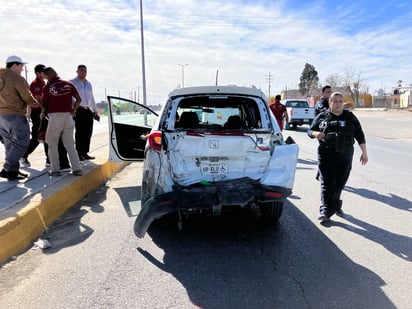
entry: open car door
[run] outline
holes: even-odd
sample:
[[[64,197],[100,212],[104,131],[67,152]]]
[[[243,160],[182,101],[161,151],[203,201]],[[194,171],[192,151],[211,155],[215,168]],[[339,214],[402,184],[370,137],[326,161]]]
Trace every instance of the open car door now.
[[[157,118],[159,115],[146,106],[125,98],[108,96],[108,105],[109,117],[108,121],[109,125],[109,161],[136,161],[144,159],[144,152],[146,141],[142,136],[144,136],[149,133]]]

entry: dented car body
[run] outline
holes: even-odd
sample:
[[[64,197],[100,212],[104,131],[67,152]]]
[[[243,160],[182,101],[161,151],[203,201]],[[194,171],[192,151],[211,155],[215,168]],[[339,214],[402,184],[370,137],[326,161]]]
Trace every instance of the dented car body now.
[[[265,221],[274,222],[278,220],[282,213],[284,201],[292,193],[298,154],[298,145],[286,142],[268,106],[263,93],[256,88],[229,86],[203,86],[177,89],[171,92],[159,115],[141,105],[137,107],[144,110],[143,115],[136,113],[136,118],[142,118],[140,124],[136,123],[131,114],[125,115],[123,111],[125,105],[137,104],[125,99],[109,97],[110,113],[110,160],[118,160],[131,161],[144,159],[141,192],[141,210],[136,220],[135,231],[137,236],[143,237],[152,221],[168,213],[178,212],[180,227],[183,218],[194,213],[201,213],[217,215],[234,207],[246,207],[259,208]]]

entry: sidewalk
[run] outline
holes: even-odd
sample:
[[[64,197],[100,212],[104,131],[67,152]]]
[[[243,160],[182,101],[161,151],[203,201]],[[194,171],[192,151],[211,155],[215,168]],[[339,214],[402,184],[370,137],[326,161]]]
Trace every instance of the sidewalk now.
[[[49,168],[45,168],[45,158],[42,145],[39,145],[35,152],[29,157],[32,167],[20,169],[30,174],[26,180],[12,181],[0,178],[0,263],[5,262],[11,257],[21,252],[33,243],[36,238],[52,223],[90,192],[97,188],[114,174],[124,168],[129,163],[121,163],[107,162],[109,154],[108,139],[108,132],[92,137],[92,151],[89,153],[97,159],[82,162],[83,176],[74,176],[66,172],[62,172],[62,176],[56,177],[48,177]],[[97,145],[93,145],[93,139],[97,141]]]

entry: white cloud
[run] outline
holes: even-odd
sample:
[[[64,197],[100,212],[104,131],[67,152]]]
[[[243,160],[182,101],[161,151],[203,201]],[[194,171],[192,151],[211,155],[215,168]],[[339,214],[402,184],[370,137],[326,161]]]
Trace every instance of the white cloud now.
[[[353,6],[337,7],[335,12],[325,14],[323,6],[312,3],[311,7],[287,9],[288,0],[276,5],[257,1],[243,5],[236,1],[144,1],[145,46],[148,104],[163,103],[168,92],[181,83],[182,71],[180,64],[189,64],[184,68],[185,86],[214,84],[219,69],[219,84],[256,85],[266,92],[268,88],[267,76],[269,72],[274,75],[271,94],[281,91],[286,85],[290,88],[297,87],[305,63],[313,64],[319,73],[321,83],[331,73],[342,73],[347,66],[355,67],[369,83],[370,92],[383,86],[390,90],[400,78],[407,84],[412,84],[411,26],[405,20],[411,20],[411,12],[406,10],[399,18],[378,23],[370,21],[381,14],[378,10],[370,12],[359,8],[354,1]],[[0,38],[2,45],[0,60],[11,54],[16,54],[28,60],[29,80],[34,77],[32,70],[37,63],[43,63],[54,67],[63,79],[73,79],[78,64],[83,63],[89,67],[88,77],[94,86],[97,100],[103,100],[104,93],[126,97],[136,92],[142,100],[142,87],[139,1],[53,1],[47,0],[39,1],[17,0],[10,4],[3,4],[0,8]]]

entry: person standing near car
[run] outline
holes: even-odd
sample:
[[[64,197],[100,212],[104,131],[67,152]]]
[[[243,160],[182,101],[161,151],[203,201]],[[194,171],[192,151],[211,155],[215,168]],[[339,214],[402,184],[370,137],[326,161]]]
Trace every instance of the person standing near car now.
[[[314,111],[315,117],[319,114],[329,109],[329,99],[332,92],[331,86],[327,85],[323,87],[322,88],[322,93],[320,98],[316,103],[314,107]],[[320,175],[318,170],[315,178],[317,179],[315,180],[319,180]]]
[[[49,157],[51,165],[51,171],[49,171],[49,176],[61,176],[60,170],[58,146],[60,137],[68,153],[73,175],[82,176],[82,171],[78,155],[75,148],[73,133],[75,125],[73,119],[80,104],[81,100],[80,96],[75,86],[71,83],[61,79],[53,68],[47,67],[44,73],[48,82],[43,91],[43,98],[42,111],[40,115],[42,120],[47,112],[49,119],[46,134],[46,142],[49,148]],[[74,107],[72,104],[73,97],[75,101]]]
[[[322,91],[320,99],[317,101],[314,107],[315,109],[315,116],[316,116],[322,112],[327,110],[329,107],[329,99],[332,92],[331,86],[327,85],[323,87],[322,86]]]
[[[31,165],[27,157],[36,149],[39,144],[38,137],[38,133],[40,126],[40,119],[41,107],[40,105],[37,107],[33,107],[29,108],[29,113],[32,124],[31,133],[31,137],[28,148],[26,152],[20,160],[20,165],[24,167],[30,167]],[[44,78],[44,73],[45,65],[41,64],[35,65],[34,71],[36,78],[31,82],[30,86],[30,90],[33,95],[41,105],[42,99],[42,92],[45,85]],[[47,157],[47,147],[45,146],[46,159]]]
[[[329,109],[316,117],[308,129],[307,133],[310,138],[315,138],[319,141],[318,152],[318,169],[320,174],[321,186],[321,203],[319,220],[323,222],[328,220],[335,213],[340,216],[343,216],[341,194],[348,179],[351,171],[354,151],[354,144],[356,140],[361,150],[360,162],[363,166],[368,162],[368,158],[366,146],[365,136],[360,123],[356,116],[351,111],[343,109],[343,94],[336,92],[331,94],[329,101]]]
[[[70,81],[76,86],[82,100],[76,115],[75,118],[75,139],[77,152],[81,161],[95,159],[95,157],[90,156],[88,153],[90,150],[91,137],[93,132],[93,123],[94,119],[99,120],[97,113],[97,108],[94,97],[92,85],[86,78],[87,74],[87,69],[86,65],[80,64],[77,68],[77,77]]]
[[[21,166],[27,167],[31,166],[31,165],[28,159],[29,154],[31,154],[40,142],[44,144],[44,150],[46,157],[46,167],[50,166],[50,162],[48,154],[48,144],[44,142],[44,136],[42,140],[39,139],[39,132],[40,128],[45,133],[44,127],[47,129],[47,125],[48,121],[46,117],[40,120],[41,106],[31,110],[30,115],[32,122],[32,130],[31,135],[32,137],[30,141],[29,148],[23,157],[20,161]],[[45,79],[44,72],[46,66],[42,64],[36,65],[34,70],[36,75],[36,77],[30,85],[30,89],[32,93],[41,105],[42,101],[43,90],[46,84],[44,80]],[[59,141],[58,150],[59,154],[60,168],[62,170],[69,169],[70,167],[69,161],[67,157],[67,152],[63,145],[63,144],[60,138]]]
[[[6,68],[0,69],[0,135],[5,148],[5,162],[1,171],[0,176],[9,180],[17,180],[26,178],[28,175],[19,171],[20,166],[19,161],[27,150],[30,139],[30,130],[28,121],[26,115],[28,106],[35,108],[40,105],[30,91],[27,81],[21,76],[25,63],[20,57],[13,55],[6,58]]]
[[[281,103],[281,96],[276,94],[274,102],[272,102],[269,106],[281,130],[283,130],[283,117],[285,120],[286,125],[288,124],[289,120],[289,119],[286,107],[282,104]]]

